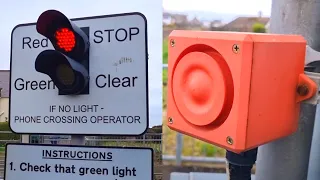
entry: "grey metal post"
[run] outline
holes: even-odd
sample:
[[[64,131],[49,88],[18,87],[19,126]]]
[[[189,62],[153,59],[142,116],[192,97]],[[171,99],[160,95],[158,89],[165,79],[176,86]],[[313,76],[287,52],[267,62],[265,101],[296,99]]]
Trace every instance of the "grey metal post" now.
[[[30,139],[30,135],[21,135],[21,142],[24,143],[29,143]]]
[[[320,114],[317,113],[316,118],[315,124],[314,125],[314,129],[312,143],[309,164],[308,179],[312,180],[313,179],[318,179],[320,176],[320,125],[320,121],[319,123],[320,118]],[[320,24],[319,26],[320,18],[320,10],[319,12],[320,6],[320,1],[318,0],[317,0],[312,4],[314,9],[312,13],[313,17],[311,18],[314,25],[312,32],[313,37],[314,37],[311,42],[311,45],[315,50],[320,51]],[[320,108],[318,105],[317,110],[317,112],[320,112]]]
[[[177,144],[176,142],[176,165],[180,166],[182,161],[182,156],[183,140],[183,135],[181,133],[177,133],[176,140]]]
[[[79,135],[71,135],[71,139],[70,144],[73,145],[85,145],[85,136]]]
[[[302,104],[298,131],[290,136],[268,144],[259,147],[258,153],[256,175],[256,180],[305,180],[307,179],[309,159],[316,111],[316,105]],[[319,13],[319,4],[320,0],[272,0],[272,7],[270,29],[269,33],[288,34],[299,34],[304,36],[310,46],[315,50],[319,50],[320,46],[320,34],[315,31],[320,28]]]
[[[311,150],[309,164],[308,178],[309,180],[318,179],[320,176],[320,136],[320,118],[319,113],[316,114],[316,120],[314,126],[313,136]],[[320,109],[319,105],[317,108],[317,113]]]

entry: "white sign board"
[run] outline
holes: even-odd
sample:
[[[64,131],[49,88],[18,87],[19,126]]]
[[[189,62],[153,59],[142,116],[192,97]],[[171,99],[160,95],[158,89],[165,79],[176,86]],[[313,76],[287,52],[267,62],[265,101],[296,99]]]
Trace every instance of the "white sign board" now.
[[[65,146],[38,145],[26,144],[8,144],[6,148],[5,173],[4,178],[6,180],[86,180],[90,179],[95,180],[153,180],[153,152],[151,148],[136,148],[106,147]]]
[[[80,27],[89,27],[90,51],[90,82],[89,95],[70,96],[58,95],[58,89],[47,75],[35,71],[35,60],[38,54],[47,49],[54,49],[50,41],[36,31],[36,23],[19,25],[13,29],[11,43],[11,65],[9,113],[10,128],[17,133],[40,134],[72,134],[95,135],[139,135],[144,133],[148,127],[148,72],[147,31],[147,19],[140,13],[126,13],[114,15],[74,19],[73,22]]]

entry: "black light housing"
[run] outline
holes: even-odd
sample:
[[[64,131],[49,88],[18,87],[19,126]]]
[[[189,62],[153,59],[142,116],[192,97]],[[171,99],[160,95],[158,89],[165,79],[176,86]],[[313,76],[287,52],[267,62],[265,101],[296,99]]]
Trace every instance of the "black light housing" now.
[[[59,89],[59,95],[64,95],[89,94],[89,27],[84,27],[80,28],[68,19],[65,15],[58,11],[54,10],[49,10],[42,13],[39,17],[36,26],[38,33],[49,39],[55,49],[56,50],[45,50],[38,55],[35,62],[35,69],[39,72],[48,75]]]

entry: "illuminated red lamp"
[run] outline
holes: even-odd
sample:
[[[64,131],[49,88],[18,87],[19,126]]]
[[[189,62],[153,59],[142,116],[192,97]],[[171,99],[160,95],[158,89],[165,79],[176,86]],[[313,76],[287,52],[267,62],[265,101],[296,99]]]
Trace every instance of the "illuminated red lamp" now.
[[[56,37],[58,47],[62,49],[66,52],[68,52],[72,51],[75,46],[76,42],[74,32],[67,28],[59,28],[55,33],[55,39]]]

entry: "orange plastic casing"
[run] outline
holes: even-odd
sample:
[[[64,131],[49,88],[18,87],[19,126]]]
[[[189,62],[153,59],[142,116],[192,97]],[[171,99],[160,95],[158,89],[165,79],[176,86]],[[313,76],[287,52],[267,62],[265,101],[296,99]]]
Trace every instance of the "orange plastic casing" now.
[[[294,35],[285,35],[225,32],[175,30],[169,36],[168,85],[168,106],[167,115],[169,128],[182,133],[238,153],[289,135],[297,130],[300,110],[300,102],[313,96],[317,88],[316,84],[304,74],[304,66],[306,47],[306,41],[302,36]],[[297,86],[306,85],[308,92],[302,96],[297,93]]]

